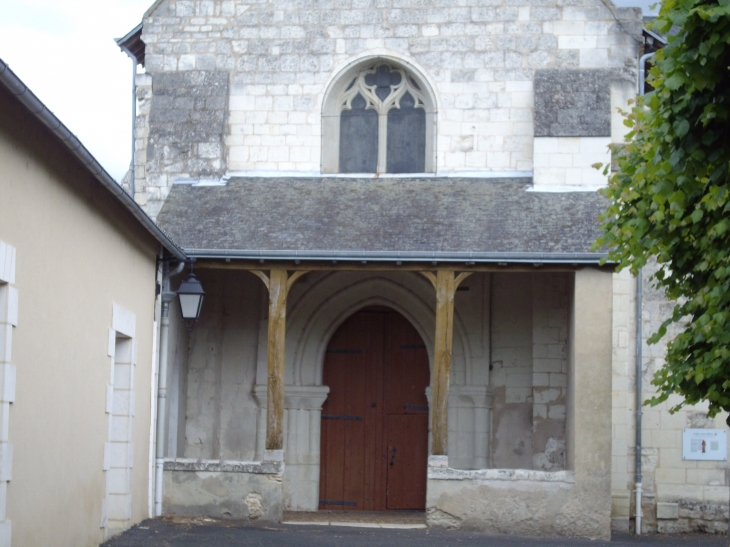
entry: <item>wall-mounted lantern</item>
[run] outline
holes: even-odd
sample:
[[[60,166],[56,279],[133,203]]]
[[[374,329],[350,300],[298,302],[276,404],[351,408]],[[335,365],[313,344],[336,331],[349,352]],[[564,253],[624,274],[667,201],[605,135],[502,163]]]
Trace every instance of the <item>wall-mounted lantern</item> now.
[[[194,325],[199,318],[205,294],[201,284],[197,279],[193,272],[191,263],[191,269],[189,277],[182,282],[177,292],[179,299],[182,316],[187,326],[190,332]]]

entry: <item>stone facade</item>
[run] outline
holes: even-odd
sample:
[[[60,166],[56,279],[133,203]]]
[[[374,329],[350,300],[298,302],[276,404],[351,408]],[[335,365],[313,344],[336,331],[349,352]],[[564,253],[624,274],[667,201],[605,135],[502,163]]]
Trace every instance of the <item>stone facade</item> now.
[[[533,169],[534,109],[534,74],[545,69],[598,70],[591,81],[605,77],[634,79],[642,24],[638,10],[612,8],[596,0],[529,2],[520,3],[473,0],[454,6],[448,1],[358,0],[250,2],[226,0],[165,0],[157,3],[144,20],[143,40],[146,44],[146,70],[153,77],[152,114],[177,117],[172,123],[190,124],[204,117],[200,131],[188,132],[185,142],[173,147],[159,134],[137,150],[145,150],[148,156],[144,186],[138,185],[151,215],[155,216],[169,186],[178,178],[214,178],[227,170],[320,173],[322,162],[322,107],[336,76],[353,64],[368,58],[398,63],[424,79],[436,98],[435,172],[473,171],[530,173]],[[191,82],[213,77],[225,79],[228,74],[229,98],[221,103],[219,95],[205,103],[206,115],[185,108],[177,112],[164,110],[175,104],[170,96],[156,93],[170,81]],[[218,125],[225,118],[221,143],[213,138],[206,124]],[[177,103],[188,105],[190,97],[181,97]],[[225,82],[215,88],[224,91]]]
[[[535,191],[591,190],[606,184],[605,176],[590,165],[610,162],[607,144],[622,142],[627,129],[616,111],[635,95],[636,66],[641,45],[641,13],[595,0],[520,2],[483,0],[327,0],[244,1],[240,0],[159,0],[143,19],[147,74],[138,76],[136,197],[156,217],[174,181],[222,185],[232,175],[316,176],[328,171],[328,98],[342,86],[342,76],[378,59],[404,69],[421,82],[431,104],[427,131],[433,131],[432,157],[425,162],[435,174],[474,173],[481,177],[531,175]],[[460,494],[511,487],[538,489],[545,503],[580,498],[592,479],[594,492],[604,492],[607,466],[586,477],[587,456],[575,442],[587,427],[601,432],[583,440],[611,448],[611,515],[614,528],[628,530],[633,516],[635,282],[626,272],[613,276],[612,293],[601,312],[611,309],[611,424],[610,444],[600,419],[575,415],[577,385],[601,391],[575,369],[575,277],[543,274],[481,275],[468,280],[469,293],[457,293],[457,320],[451,385],[448,468],[429,471],[429,523],[449,527],[473,525],[457,502]],[[249,274],[221,272],[204,276],[212,295],[186,352],[186,333],[176,333],[169,457],[260,462],[264,456],[266,392],[266,293]],[[284,508],[315,510],[319,468],[318,418],[328,387],[321,385],[322,341],[332,334],[330,327],[364,302],[393,306],[418,327],[428,348],[433,327],[426,286],[404,281],[398,275],[312,274],[294,287],[288,321],[285,451],[281,486]],[[680,458],[682,427],[722,427],[721,420],[707,421],[698,407],[671,416],[668,404],[644,410],[644,521],[646,530],[720,530],[727,517],[728,483],[725,464],[685,462]],[[645,286],[644,333],[648,338],[672,306]],[[662,344],[644,347],[646,399],[652,395],[650,381],[665,354]],[[558,519],[522,530],[526,533],[563,533]],[[604,536],[607,531],[593,522],[584,526],[585,535]],[[596,502],[591,519],[607,518],[610,510]],[[494,507],[482,503],[480,526]]]

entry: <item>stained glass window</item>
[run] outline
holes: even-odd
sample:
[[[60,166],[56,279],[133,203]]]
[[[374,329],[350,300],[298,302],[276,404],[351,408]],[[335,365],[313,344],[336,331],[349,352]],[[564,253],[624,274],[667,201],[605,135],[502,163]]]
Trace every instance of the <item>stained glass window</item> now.
[[[361,71],[342,92],[338,100],[339,122],[339,173],[421,173],[425,171],[426,159],[426,101],[419,87],[403,69],[380,63]]]

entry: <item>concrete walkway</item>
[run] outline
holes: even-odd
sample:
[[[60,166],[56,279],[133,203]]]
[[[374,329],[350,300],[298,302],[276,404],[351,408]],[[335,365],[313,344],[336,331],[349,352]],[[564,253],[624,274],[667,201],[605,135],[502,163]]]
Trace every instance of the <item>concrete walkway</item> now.
[[[637,547],[641,545],[668,547],[725,547],[725,537],[699,534],[683,535],[671,535],[617,536],[610,542],[569,539],[558,539],[528,538],[512,536],[493,536],[463,532],[425,529],[363,528],[331,524],[327,525],[309,525],[254,523],[235,521],[217,521],[210,519],[199,518],[195,519],[159,519],[146,521],[107,543],[103,547],[335,547],[477,547]]]

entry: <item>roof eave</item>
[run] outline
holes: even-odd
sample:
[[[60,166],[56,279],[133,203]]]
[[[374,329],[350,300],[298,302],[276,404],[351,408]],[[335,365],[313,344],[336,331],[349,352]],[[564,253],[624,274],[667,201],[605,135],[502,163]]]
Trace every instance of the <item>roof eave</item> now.
[[[117,182],[101,165],[81,142],[38,98],[9,67],[5,62],[0,59],[0,83],[6,87],[36,119],[48,128],[68,151],[72,155],[77,158],[87,171],[103,186],[114,195],[133,216],[146,228],[148,232],[168,250],[172,255],[181,260],[187,259],[185,254],[123,189]]]
[[[124,52],[138,64],[145,65],[145,45],[141,38],[143,27],[143,23],[139,23],[138,25],[124,36],[120,38],[116,38],[115,42],[118,46]]]

